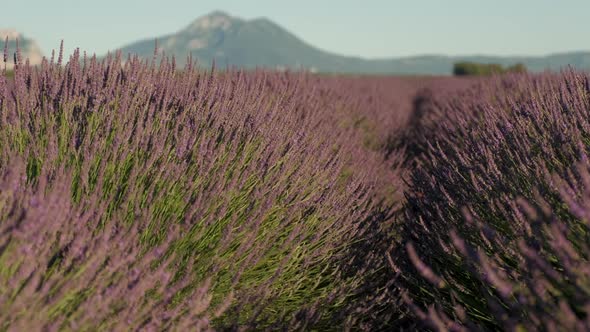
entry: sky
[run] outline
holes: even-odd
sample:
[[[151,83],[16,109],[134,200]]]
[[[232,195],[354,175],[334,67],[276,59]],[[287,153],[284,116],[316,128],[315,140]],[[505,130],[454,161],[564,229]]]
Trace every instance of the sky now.
[[[539,55],[569,51],[590,51],[590,0],[363,0],[303,0],[291,1],[269,0],[218,0],[212,1],[192,0],[3,0],[0,28],[13,28],[36,40],[45,54],[58,47],[63,38],[67,55],[76,47],[100,55],[140,39],[153,38],[178,31],[199,17],[215,10],[221,10],[233,16],[248,19],[266,17],[290,31],[308,43],[322,49],[340,54],[370,58],[382,58],[424,54],[468,55],[479,54],[502,55]]]

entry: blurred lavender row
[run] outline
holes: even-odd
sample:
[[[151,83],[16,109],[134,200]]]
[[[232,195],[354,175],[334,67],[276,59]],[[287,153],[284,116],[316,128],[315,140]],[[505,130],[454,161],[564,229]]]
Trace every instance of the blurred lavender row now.
[[[481,83],[466,92],[449,97],[430,99],[436,129],[430,140],[422,145],[423,152],[409,178],[409,187],[406,192],[404,234],[400,243],[390,254],[398,260],[391,265],[406,272],[398,287],[406,303],[415,315],[436,330],[516,330],[583,331],[590,329],[590,297],[588,280],[589,228],[588,220],[590,192],[587,154],[590,141],[590,75],[569,70],[559,74],[519,75],[499,77]]]

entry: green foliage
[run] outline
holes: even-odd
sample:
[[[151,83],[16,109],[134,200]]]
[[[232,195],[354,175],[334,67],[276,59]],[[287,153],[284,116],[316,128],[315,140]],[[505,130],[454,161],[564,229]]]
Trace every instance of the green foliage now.
[[[406,231],[403,241],[412,243],[397,258],[410,260],[419,278],[411,278],[411,270],[406,270],[407,289],[413,298],[407,302],[420,307],[435,307],[456,322],[474,324],[476,330],[498,329],[511,330],[516,320],[533,330],[543,330],[556,322],[573,321],[588,316],[578,304],[587,302],[589,289],[586,278],[576,280],[575,276],[587,273],[588,231],[587,217],[590,205],[587,153],[589,148],[584,139],[588,134],[589,77],[584,74],[569,71],[558,75],[515,75],[491,79],[471,90],[443,101],[437,100],[431,103],[437,107],[437,130],[410,176],[405,205]],[[431,325],[436,325],[434,316],[442,317],[440,312],[425,314]],[[580,171],[575,166],[580,160],[586,170]],[[544,285],[542,293],[530,285]],[[462,307],[463,317],[453,316]],[[518,65],[511,70],[523,70]]]
[[[507,67],[506,68],[499,64],[493,64],[495,63],[488,64],[472,62],[459,62],[454,64],[453,69],[453,74],[457,76],[487,76],[495,74],[514,73],[523,73],[527,71],[527,70],[524,64],[520,63]]]
[[[523,73],[527,72],[527,70],[526,66],[522,63],[518,63],[511,66],[507,67],[506,71],[508,72],[517,73]]]
[[[344,116],[356,119],[342,106],[349,101],[327,92],[322,82],[307,74],[231,71],[220,74],[189,69],[178,75],[173,63],[163,60],[159,70],[134,59],[122,66],[118,57],[84,63],[77,52],[65,66],[50,64],[43,68],[17,67],[17,81],[0,90],[0,156],[7,156],[0,161],[0,321],[9,319],[8,328],[31,323],[29,318],[38,316],[39,326],[106,328],[117,326],[117,318],[128,317],[132,329],[141,329],[145,315],[157,316],[172,309],[174,317],[204,317],[221,329],[236,324],[261,328],[299,324],[330,326],[334,315],[345,306],[344,300],[363,282],[359,271],[341,276],[355,254],[349,248],[381,218],[373,173],[358,166],[370,160],[368,135],[372,130],[371,120],[362,120],[350,127],[336,127],[337,120]],[[2,256],[4,242],[15,255]],[[104,292],[115,287],[119,293],[108,296]],[[175,326],[169,322],[157,322],[154,326]],[[97,309],[94,317],[88,316],[88,308]],[[13,237],[12,229],[25,229]],[[299,313],[316,310],[311,317]],[[9,314],[25,306],[31,309]]]
[[[14,71],[8,70],[7,72],[6,70],[5,77],[9,79],[13,79],[14,77]]]

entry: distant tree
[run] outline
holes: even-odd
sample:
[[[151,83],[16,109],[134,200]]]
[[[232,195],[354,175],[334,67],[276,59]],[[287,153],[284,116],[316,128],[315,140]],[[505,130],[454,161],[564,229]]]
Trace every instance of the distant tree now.
[[[507,70],[508,72],[517,73],[523,73],[527,72],[527,70],[526,66],[522,63],[518,63],[508,67]]]
[[[457,76],[477,76],[488,75],[505,72],[501,65],[497,64],[486,64],[471,62],[459,62],[454,65],[453,73]]]
[[[483,68],[484,75],[499,74],[501,74],[505,72],[504,68],[499,64],[489,64],[485,65],[484,63]]]
[[[475,63],[467,62],[459,62],[454,64],[453,70],[453,74],[457,76],[477,75],[477,68]]]
[[[480,76],[496,74],[501,74],[509,72],[520,73],[528,71],[527,70],[523,63],[518,63],[512,66],[505,68],[502,65],[493,63],[489,64],[482,63],[468,62],[459,62],[454,64],[453,70],[453,74],[457,76]]]

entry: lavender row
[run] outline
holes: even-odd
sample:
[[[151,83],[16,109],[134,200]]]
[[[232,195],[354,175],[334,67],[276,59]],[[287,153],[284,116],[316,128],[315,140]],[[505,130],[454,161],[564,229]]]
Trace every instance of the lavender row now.
[[[587,291],[588,255],[588,161],[587,157],[590,133],[590,77],[585,73],[567,71],[559,74],[549,73],[534,76],[514,75],[485,81],[467,92],[450,97],[431,100],[436,130],[429,141],[421,141],[422,154],[413,166],[406,195],[404,237],[391,253],[393,269],[405,272],[398,285],[400,294],[413,313],[437,330],[525,329],[538,330],[587,330],[590,326],[587,318],[590,295]]]
[[[380,260],[381,255],[370,251],[382,222],[389,216],[390,205],[384,197],[379,174],[396,175],[380,163],[379,154],[361,146],[362,134],[353,126],[340,125],[342,120],[353,113],[329,82],[305,73],[247,72],[235,69],[204,71],[191,65],[180,71],[173,58],[154,58],[151,62],[118,54],[99,60],[76,51],[66,63],[62,51],[33,69],[17,55],[13,81],[0,76],[0,172],[3,176],[0,224],[0,296],[5,329],[43,328],[51,330],[107,328],[170,329],[248,326],[255,328],[329,326],[354,314],[345,299],[360,293],[366,268],[361,262]]]

